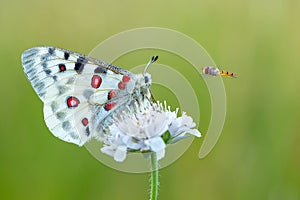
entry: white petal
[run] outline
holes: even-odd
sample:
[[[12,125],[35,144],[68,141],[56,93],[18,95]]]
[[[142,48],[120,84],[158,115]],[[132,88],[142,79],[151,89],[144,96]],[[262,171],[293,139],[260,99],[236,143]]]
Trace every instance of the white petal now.
[[[190,134],[196,136],[196,137],[200,137],[201,135],[201,133],[196,129],[192,129],[185,127],[180,127],[177,131],[173,136],[177,137],[177,136],[181,135],[182,136],[186,134]]]
[[[115,153],[115,150],[110,146],[106,146],[100,149],[101,151],[101,152],[113,157]]]
[[[186,132],[197,137],[201,137],[201,133],[196,129],[191,129],[188,131]]]
[[[166,120],[162,120],[162,121],[159,122],[161,123],[155,123],[152,125],[148,126],[145,130],[145,135],[150,138],[153,137],[160,136],[164,134],[168,129],[168,123],[167,125]]]
[[[117,125],[123,133],[130,136],[134,136],[138,135],[139,131],[139,128],[134,119],[128,118],[124,120]]]
[[[142,148],[142,146],[140,142],[138,141],[135,142],[135,141],[132,137],[128,136],[124,136],[122,139],[123,142],[128,148],[133,149],[137,149],[135,150]]]
[[[118,147],[117,148],[114,156],[114,160],[118,162],[121,162],[125,160],[127,151],[125,150],[127,150],[126,146],[120,146]]]
[[[179,128],[182,126],[180,122],[181,122],[181,120],[177,118],[178,119],[175,119],[172,121],[170,127],[169,125],[169,129],[168,129],[171,135],[171,136],[179,134],[177,133]]]
[[[192,128],[196,125],[193,121],[193,119],[189,116],[187,116],[185,112],[182,114],[181,121],[182,119],[182,124],[190,128]]]
[[[172,144],[180,141],[181,140],[188,138],[190,137],[188,135],[184,135],[182,136],[177,136],[173,138],[172,138],[167,142],[170,144]]]
[[[116,124],[112,124],[109,128],[111,134],[112,133],[114,135],[118,135],[122,132],[121,131],[117,126]]]
[[[163,149],[161,150],[157,152],[156,151],[157,156],[157,160],[158,160],[162,159],[165,155],[165,149]]]
[[[165,148],[166,146],[166,145],[161,137],[156,137],[148,140],[151,151],[157,152]],[[146,144],[146,141],[145,142]]]
[[[144,122],[144,129],[145,135],[149,138],[162,135],[168,128],[167,118],[168,119],[166,112],[158,112],[152,111],[143,117],[147,118]]]

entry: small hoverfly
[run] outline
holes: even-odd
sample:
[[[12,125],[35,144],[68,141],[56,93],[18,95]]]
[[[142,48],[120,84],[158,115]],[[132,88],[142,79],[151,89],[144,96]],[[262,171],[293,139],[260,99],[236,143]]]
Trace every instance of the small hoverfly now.
[[[222,76],[234,77],[234,78],[238,77],[236,75],[236,73],[230,72],[223,70],[218,69],[217,67],[207,66],[203,68],[203,73],[208,75],[217,76],[221,75]]]

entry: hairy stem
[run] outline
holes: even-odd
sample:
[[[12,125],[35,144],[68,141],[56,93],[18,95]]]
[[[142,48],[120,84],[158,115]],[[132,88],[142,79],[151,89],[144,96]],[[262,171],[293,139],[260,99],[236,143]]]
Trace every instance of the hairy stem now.
[[[158,163],[157,156],[155,152],[154,152],[152,153],[151,154],[151,183],[150,196],[150,200],[157,200],[158,192],[158,184],[159,186],[158,177]]]

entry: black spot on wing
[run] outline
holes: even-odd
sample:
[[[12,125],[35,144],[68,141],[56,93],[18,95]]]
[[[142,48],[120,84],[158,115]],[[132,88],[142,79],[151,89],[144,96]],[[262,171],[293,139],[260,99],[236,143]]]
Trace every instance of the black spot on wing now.
[[[77,134],[74,132],[69,132],[69,135],[72,137],[70,138],[77,139],[79,138]]]
[[[40,59],[41,62],[46,62],[48,60],[49,56],[48,54],[41,56]]]
[[[52,74],[51,73],[51,71],[52,70],[49,69],[45,70],[45,73],[48,75]]]
[[[57,119],[61,120],[61,121],[65,119],[66,115],[64,112],[57,112],[56,115]]]
[[[90,131],[88,126],[86,129],[86,135],[89,136],[90,135]]]
[[[98,73],[105,74],[107,73],[107,69],[103,67],[99,67],[101,66],[97,67],[94,71],[94,73]]]
[[[48,53],[52,55],[52,54],[56,53],[55,52],[54,48],[50,47],[48,50]]]
[[[59,91],[59,95],[64,94],[71,89],[70,88],[70,87],[58,85],[57,88]]]
[[[62,127],[65,131],[69,131],[71,128],[71,123],[69,121],[65,121],[62,123]]]
[[[44,69],[47,68],[48,65],[47,62],[42,62],[41,64]]]
[[[53,101],[50,106],[53,113],[56,112],[59,107],[58,103],[54,101]]]
[[[83,63],[87,63],[86,57],[85,59],[84,57],[80,56],[77,60],[77,62]]]
[[[84,67],[84,65],[88,62],[85,58],[80,56],[77,60],[75,64],[74,70],[79,74],[83,71]]]
[[[64,52],[64,56],[65,60],[69,60],[68,59],[70,55],[68,52]]]
[[[74,70],[79,74],[83,71],[84,65],[82,63],[76,62],[75,65]]]

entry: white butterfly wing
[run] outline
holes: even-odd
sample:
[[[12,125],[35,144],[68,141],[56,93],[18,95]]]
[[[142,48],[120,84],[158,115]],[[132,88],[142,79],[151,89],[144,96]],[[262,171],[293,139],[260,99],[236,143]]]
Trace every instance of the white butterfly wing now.
[[[112,93],[119,93],[123,92],[124,97],[121,101],[126,101],[129,95],[124,95],[124,83],[124,77],[130,77],[131,73],[127,71],[98,60],[87,57],[78,53],[71,52],[63,49],[51,47],[37,47],[25,51],[22,55],[22,60],[24,71],[36,92],[44,103],[44,116],[47,126],[54,135],[62,140],[76,144],[80,146],[84,144],[92,137],[91,130],[94,130],[97,125],[96,122],[99,123],[107,116],[114,106],[110,100],[113,96]]]

